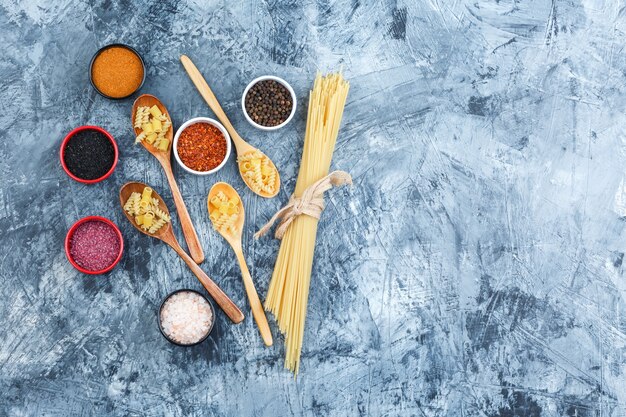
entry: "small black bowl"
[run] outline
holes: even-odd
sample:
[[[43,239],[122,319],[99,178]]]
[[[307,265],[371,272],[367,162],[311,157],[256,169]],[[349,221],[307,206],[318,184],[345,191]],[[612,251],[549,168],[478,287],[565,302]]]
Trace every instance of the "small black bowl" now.
[[[105,46],[99,49],[93,56],[90,62],[89,69],[89,77],[92,87],[102,96],[108,99],[115,100],[122,100],[127,98],[131,96],[141,89],[145,81],[146,77],[146,67],[145,62],[142,57],[137,50],[130,46],[125,44],[119,43],[113,43]],[[97,87],[93,81],[92,71],[94,62],[99,55],[104,51],[112,47],[120,47],[125,48],[129,50],[135,54],[139,59],[141,63],[143,71],[143,77],[141,82],[137,89],[130,94],[126,96],[122,97],[112,97],[105,94],[100,91]]]
[[[211,333],[214,327],[216,318],[215,314],[215,310],[211,302],[204,295],[199,292],[195,290],[189,289],[179,289],[167,295],[159,307],[157,319],[158,320],[159,330],[166,340],[175,345],[183,347],[189,347],[197,345],[203,342]],[[190,344],[182,344],[175,341],[169,338],[164,331],[162,327],[161,320],[161,313],[164,305],[167,300],[172,296],[181,292],[191,292],[199,295],[207,301],[209,306],[212,313],[213,319],[207,334],[198,341],[194,343]]]

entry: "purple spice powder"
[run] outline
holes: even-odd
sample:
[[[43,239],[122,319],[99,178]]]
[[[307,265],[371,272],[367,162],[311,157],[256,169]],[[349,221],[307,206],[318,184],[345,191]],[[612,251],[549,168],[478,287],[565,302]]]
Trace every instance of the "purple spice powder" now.
[[[75,262],[83,268],[92,271],[97,271],[102,270],[110,266],[118,257],[120,250],[120,243],[119,238],[115,230],[109,225],[101,221],[89,221],[79,225],[74,232],[70,240],[70,255]]]

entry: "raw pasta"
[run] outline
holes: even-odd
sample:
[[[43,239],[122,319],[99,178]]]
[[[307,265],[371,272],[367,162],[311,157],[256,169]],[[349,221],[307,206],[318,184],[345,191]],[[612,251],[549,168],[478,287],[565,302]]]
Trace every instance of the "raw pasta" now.
[[[170,142],[166,135],[171,128],[172,123],[168,116],[162,112],[156,105],[151,107],[139,106],[136,113],[134,127],[142,130],[136,138],[135,143],[143,142],[144,141],[161,151],[168,151]]]
[[[154,222],[150,228],[148,230],[149,233],[153,234],[157,231],[168,222],[162,218],[159,218],[158,220]]]
[[[154,212],[156,216],[160,219],[165,220],[163,221],[169,222],[170,220],[170,216],[164,211],[159,208],[158,205],[156,206],[154,206]]]
[[[159,206],[160,202],[157,198],[152,196],[152,189],[149,187],[144,187],[142,193],[134,192],[129,196],[123,207],[126,212],[135,219],[136,224],[149,233],[153,234],[160,229],[167,223],[171,221],[170,216],[163,210]]]
[[[235,196],[235,197],[229,199],[221,190],[210,200],[209,212],[209,216],[215,229],[226,234],[233,234],[237,232],[236,223],[239,216],[239,198]]]
[[[160,132],[158,133],[157,138],[161,140],[165,139],[165,135],[171,126],[171,121],[164,115],[163,115],[159,118],[162,122],[162,128]]]
[[[149,108],[147,107],[139,106],[136,113],[135,118],[134,127],[137,128],[141,128],[141,126],[147,123],[148,123],[149,113]]]
[[[127,200],[124,206],[124,210],[127,212],[131,213],[135,211],[136,211],[134,207],[136,202],[139,202],[141,196],[138,192],[133,192]]]
[[[274,193],[276,185],[276,171],[268,157],[258,150],[255,150],[239,156],[237,160],[244,179],[250,188],[257,193],[265,192],[269,194]]]
[[[146,137],[146,136],[145,132],[141,132],[136,138],[135,143],[139,143],[143,141]]]
[[[299,368],[303,338],[318,220],[313,217],[304,215],[296,217],[283,236],[264,307],[275,315],[280,329],[285,336],[285,366],[297,375]],[[348,82],[339,74],[331,74],[324,77],[318,75],[310,94],[305,139],[300,169],[294,193],[295,197],[301,197],[306,188],[328,174],[349,88]]]

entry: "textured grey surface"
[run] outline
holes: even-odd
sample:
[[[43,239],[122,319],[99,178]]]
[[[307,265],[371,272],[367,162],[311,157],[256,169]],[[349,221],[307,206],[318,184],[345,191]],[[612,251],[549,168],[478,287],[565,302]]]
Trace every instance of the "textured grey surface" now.
[[[21,416],[207,416],[366,415],[377,416],[622,416],[626,414],[626,283],[623,266],[626,210],[626,115],[625,13],[623,1],[351,1],[230,2],[226,5],[188,1],[108,1],[92,5],[77,2],[1,0],[0,29],[4,47],[0,61],[0,227],[2,251],[0,255],[0,415]],[[306,106],[302,103],[291,125],[277,133],[258,132],[247,125],[239,108],[240,95],[247,82],[259,74],[278,74],[290,81],[304,104],[316,70],[343,69],[352,86],[333,166],[353,173],[355,188],[331,191],[318,240],[300,378],[296,382],[283,367],[283,345],[271,317],[276,344],[264,349],[251,318],[234,327],[220,313],[214,335],[203,345],[185,350],[166,343],[156,327],[155,310],[168,291],[200,285],[169,247],[134,232],[117,207],[117,189],[129,179],[151,183],[173,205],[158,163],[142,149],[133,146],[128,122],[131,100],[110,102],[97,95],[89,84],[86,69],[93,52],[102,45],[118,41],[131,43],[145,56],[149,70],[143,92],[159,95],[169,108],[176,125],[193,116],[211,115],[178,63],[179,54],[187,52],[202,70],[242,135],[266,151],[277,164],[285,183],[279,197],[267,202],[245,190],[232,161],[216,176],[198,179],[177,169],[176,175],[208,256],[204,267],[240,305],[247,306],[238,270],[229,248],[211,229],[205,211],[205,196],[214,181],[229,181],[241,191],[249,214],[244,247],[262,298],[265,294],[279,243],[269,239],[254,241],[251,235],[288,197],[294,186],[303,140]],[[79,275],[66,261],[62,246],[66,231],[75,220],[92,214],[106,215],[122,227],[127,249],[119,266],[105,277]],[[58,143],[70,129],[85,123],[102,125],[117,138],[122,152],[118,167],[109,181],[84,187],[65,176],[58,163]]]

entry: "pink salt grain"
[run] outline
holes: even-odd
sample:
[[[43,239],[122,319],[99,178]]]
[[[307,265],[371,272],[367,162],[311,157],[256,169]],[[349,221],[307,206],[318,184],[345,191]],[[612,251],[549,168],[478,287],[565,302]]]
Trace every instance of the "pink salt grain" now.
[[[90,271],[98,271],[108,268],[117,258],[120,251],[120,243],[119,238],[115,230],[108,224],[101,221],[89,221],[79,225],[70,238],[70,255],[74,262],[81,267]]]
[[[206,299],[197,293],[190,291],[182,291],[172,295],[165,301],[160,314],[161,327],[166,336],[171,340],[182,345],[187,345],[194,344],[202,340],[210,331],[213,321],[213,315],[211,307]]]

